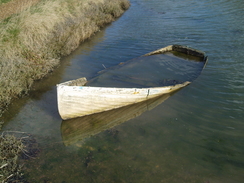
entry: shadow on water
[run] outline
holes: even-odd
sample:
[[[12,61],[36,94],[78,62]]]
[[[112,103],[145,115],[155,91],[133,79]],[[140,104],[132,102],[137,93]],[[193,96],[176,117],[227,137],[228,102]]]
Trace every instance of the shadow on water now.
[[[61,126],[61,130],[63,141],[66,146],[76,143],[78,141],[83,141],[87,138],[91,136],[95,135],[103,131],[108,130],[122,123],[141,115],[144,111],[150,110],[154,108],[163,102],[167,99],[174,94],[165,94],[165,95],[149,100],[135,104],[112,110],[95,114],[73,119],[63,121]]]

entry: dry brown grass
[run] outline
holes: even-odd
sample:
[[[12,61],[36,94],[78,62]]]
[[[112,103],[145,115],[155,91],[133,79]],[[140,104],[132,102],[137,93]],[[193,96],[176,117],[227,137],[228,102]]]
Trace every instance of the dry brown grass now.
[[[12,15],[12,14],[16,14],[19,13],[27,8],[29,8],[29,7],[34,5],[41,0],[12,0],[12,1],[0,5],[0,20],[4,19]]]
[[[0,114],[10,102],[12,98],[26,94],[31,87],[34,81],[40,79],[45,76],[55,68],[59,63],[60,57],[69,54],[78,47],[80,43],[91,36],[103,26],[122,14],[129,6],[128,0],[46,0],[42,0],[37,4],[21,11],[21,13],[13,15],[7,19],[3,20],[0,20]]]

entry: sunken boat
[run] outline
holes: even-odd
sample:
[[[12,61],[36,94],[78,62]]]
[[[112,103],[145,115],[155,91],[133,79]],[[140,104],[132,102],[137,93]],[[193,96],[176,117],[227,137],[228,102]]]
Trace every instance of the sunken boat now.
[[[68,119],[75,118],[118,108],[145,101],[166,94],[176,91],[188,85],[196,79],[201,73],[207,62],[207,57],[204,52],[186,46],[176,45],[170,45],[126,62],[114,67],[106,69],[93,78],[88,80],[84,77],[58,84],[57,86],[58,108],[61,118],[65,120]]]

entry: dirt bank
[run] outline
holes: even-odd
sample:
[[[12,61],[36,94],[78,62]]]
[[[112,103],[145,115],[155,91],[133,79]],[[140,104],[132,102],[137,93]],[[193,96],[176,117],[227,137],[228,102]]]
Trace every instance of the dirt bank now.
[[[34,81],[42,78],[58,66],[61,57],[69,54],[78,47],[80,43],[89,38],[96,32],[108,23],[112,22],[116,18],[122,15],[125,10],[129,8],[130,5],[128,0],[51,0],[42,0],[38,2],[33,0],[34,4],[29,4],[29,8],[24,8],[7,18],[0,20],[0,116],[14,97],[19,97],[28,93]]]

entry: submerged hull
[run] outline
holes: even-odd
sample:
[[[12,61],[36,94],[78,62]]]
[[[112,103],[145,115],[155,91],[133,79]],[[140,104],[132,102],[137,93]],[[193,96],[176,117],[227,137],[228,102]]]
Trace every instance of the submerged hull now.
[[[62,121],[61,131],[63,142],[66,146],[76,143],[82,144],[86,139],[103,131],[108,130],[131,119],[135,118],[139,116],[145,112],[151,110],[159,105],[169,98],[173,93],[171,94],[165,94],[161,96],[131,105],[103,112],[72,119]]]
[[[188,80],[183,83],[170,86],[155,87],[145,88],[124,88],[102,87],[97,87],[85,86],[86,82],[87,84],[86,78],[81,78],[79,79],[70,81],[57,85],[58,108],[61,118],[65,120],[68,119],[79,117],[91,114],[114,109],[133,104],[140,102],[166,94],[180,89],[191,83]],[[171,51],[175,49],[182,49],[181,52],[185,52],[188,54],[200,55],[206,63],[207,58],[205,57],[204,53],[186,47],[178,46],[169,46],[144,55],[146,56],[163,53],[167,51]]]

